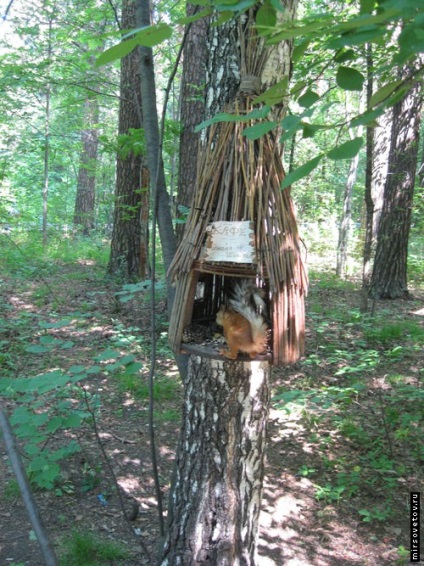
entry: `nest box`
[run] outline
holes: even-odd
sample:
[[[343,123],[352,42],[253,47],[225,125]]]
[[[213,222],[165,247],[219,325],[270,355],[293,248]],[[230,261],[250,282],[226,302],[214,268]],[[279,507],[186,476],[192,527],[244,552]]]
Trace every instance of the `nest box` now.
[[[219,345],[214,345],[209,336],[215,331],[216,314],[237,278],[251,279],[264,290],[270,328],[269,351],[266,357],[276,365],[296,362],[304,354],[304,300],[307,288],[307,278],[301,256],[301,249],[294,209],[289,190],[280,188],[284,173],[276,141],[271,133],[256,140],[249,139],[241,133],[247,124],[235,121],[215,124],[211,127],[208,141],[199,153],[196,191],[181,243],[178,248],[168,274],[176,286],[176,292],[169,330],[169,342],[175,352],[185,352],[220,358],[218,353]]]

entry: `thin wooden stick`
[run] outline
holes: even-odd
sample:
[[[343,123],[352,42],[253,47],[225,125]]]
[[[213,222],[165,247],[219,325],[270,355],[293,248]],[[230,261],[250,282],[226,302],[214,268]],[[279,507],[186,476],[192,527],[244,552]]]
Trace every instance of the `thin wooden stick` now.
[[[44,525],[31,489],[16,443],[16,439],[7,417],[6,412],[0,402],[0,425],[9,458],[31,523],[36,535],[46,566],[57,566],[58,561],[47,531]]]

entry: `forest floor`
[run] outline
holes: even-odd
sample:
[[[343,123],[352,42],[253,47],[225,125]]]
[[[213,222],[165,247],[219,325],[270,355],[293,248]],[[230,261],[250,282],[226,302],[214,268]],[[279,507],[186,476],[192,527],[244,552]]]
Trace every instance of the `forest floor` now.
[[[273,398],[269,423],[265,481],[259,535],[259,566],[376,566],[409,563],[409,492],[424,491],[423,405],[424,355],[424,294],[421,287],[410,301],[377,302],[374,320],[359,314],[360,291],[356,282],[341,282],[326,274],[312,276],[307,311],[307,355],[293,367],[272,369]],[[0,378],[25,378],[58,369],[84,373],[82,395],[94,405],[95,427],[91,418],[74,428],[53,431],[45,448],[49,450],[59,449],[75,438],[81,450],[61,462],[61,473],[52,489],[39,489],[33,480],[35,498],[45,525],[63,565],[114,564],[118,565],[155,564],[141,549],[140,539],[153,557],[159,537],[156,503],[149,446],[146,376],[149,367],[150,317],[148,300],[119,301],[116,293],[122,286],[105,278],[94,261],[84,260],[34,273],[32,279],[18,271],[1,277],[0,287]],[[159,338],[155,414],[161,485],[166,502],[178,435],[182,392],[174,362],[166,345],[165,303],[157,304],[163,319]],[[40,566],[44,564],[8,461],[5,446],[0,439],[0,566],[15,565]],[[142,365],[141,376],[111,364],[103,353],[112,349],[134,353]],[[117,496],[113,475],[124,493],[127,515],[138,515],[127,523]],[[6,395],[2,402],[9,415],[24,402]],[[81,403],[81,389],[74,386],[72,403]],[[116,550],[107,547],[106,541],[116,542]],[[46,401],[52,404],[58,400],[51,396]],[[96,543],[90,547],[89,533]]]

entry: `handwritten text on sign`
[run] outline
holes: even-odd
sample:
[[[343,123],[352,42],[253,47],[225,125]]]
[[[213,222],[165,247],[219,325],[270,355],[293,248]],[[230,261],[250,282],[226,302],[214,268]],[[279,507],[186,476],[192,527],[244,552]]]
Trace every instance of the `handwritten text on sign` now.
[[[219,221],[209,225],[207,229],[207,239],[205,252],[203,261],[245,263],[255,263],[256,259],[255,254],[253,223],[249,221]]]

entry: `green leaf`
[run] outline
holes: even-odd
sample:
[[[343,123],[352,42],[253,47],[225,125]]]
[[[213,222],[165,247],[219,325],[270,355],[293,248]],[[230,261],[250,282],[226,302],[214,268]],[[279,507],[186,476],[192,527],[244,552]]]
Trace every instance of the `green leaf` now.
[[[232,19],[234,16],[233,12],[227,11],[222,11],[217,19],[212,23],[212,27],[217,27],[224,24]]]
[[[106,364],[105,368],[107,372],[108,371],[113,372],[118,369],[123,365],[118,361],[119,362],[109,363],[111,364]]]
[[[363,86],[364,80],[364,76],[358,71],[350,67],[340,66],[337,72],[336,79],[337,85],[341,88],[345,90],[352,91],[361,91]]]
[[[288,83],[289,81],[288,77],[286,77],[269,88],[263,93],[259,96],[254,99],[253,104],[257,104],[262,102],[268,105],[273,105],[278,103],[282,101],[287,94]]]
[[[298,102],[302,107],[308,108],[314,104],[320,97],[317,93],[309,89],[306,93],[299,97]]]
[[[106,64],[122,58],[129,54],[138,44],[134,38],[130,40],[125,40],[103,52],[97,59],[94,66],[98,67],[102,66]]]
[[[173,32],[172,28],[169,24],[163,23],[158,24],[149,26],[142,28],[135,33],[134,39],[140,45],[146,47],[153,47],[172,37]]]
[[[212,14],[212,10],[211,8],[207,8],[190,16],[184,17],[177,20],[177,23],[181,25],[185,25],[199,20],[199,19],[210,16]]]
[[[57,416],[53,416],[49,421],[46,426],[47,433],[48,432],[52,433],[58,430],[62,425],[62,417]]]
[[[277,19],[276,10],[269,2],[265,2],[258,10],[256,16],[256,28],[259,35],[265,35],[270,28],[274,28],[276,24]]]
[[[307,50],[312,40],[308,38],[295,47],[293,51],[292,58],[293,63],[294,63],[300,60]]]
[[[124,356],[118,361],[123,365],[126,365],[132,363],[135,359],[135,355],[131,354],[128,354]]]
[[[318,165],[320,161],[324,154],[320,154],[294,170],[287,175],[282,182],[281,189],[283,189],[289,186],[293,183],[305,177],[311,173]]]
[[[360,28],[358,31],[349,33],[344,33],[332,40],[327,44],[327,48],[337,50],[349,45],[362,45],[367,42],[378,42],[385,36],[385,27],[372,26],[364,29]]]
[[[407,53],[420,53],[424,52],[424,13],[423,13],[416,16],[415,20],[404,26],[398,40],[401,50]]]
[[[277,123],[270,121],[254,124],[253,126],[247,127],[243,130],[243,135],[251,140],[255,140],[260,138],[268,133],[275,128],[276,124]]]
[[[127,365],[125,369],[125,373],[130,375],[138,373],[143,367],[143,364],[139,362],[135,362]]]
[[[38,326],[44,329],[55,329],[70,325],[71,320],[64,319],[54,323],[50,323],[42,321],[38,322]]]
[[[60,348],[63,349],[72,349],[74,346],[74,342],[70,341],[68,341],[61,344]]]
[[[165,23],[159,23],[159,24],[146,27],[131,33],[132,39],[127,39],[103,52],[96,60],[96,66],[98,67],[124,57],[132,51],[136,46],[141,45],[147,47],[153,47],[161,43],[172,36],[172,30],[171,26]]]
[[[388,83],[384,85],[373,94],[370,100],[370,108],[380,103],[385,100],[402,84],[402,80],[398,78],[398,80]]]
[[[281,122],[281,127],[285,130],[295,130],[295,131],[301,128],[302,127],[301,120],[301,116],[288,114]]]
[[[39,444],[35,444],[29,443],[25,445],[25,452],[30,456],[34,456],[40,453],[40,449],[38,445]]]
[[[72,374],[80,374],[85,372],[86,371],[86,367],[82,365],[74,365],[70,367],[68,371]]]
[[[394,9],[386,10],[378,14],[362,14],[339,24],[338,27],[339,29],[346,30],[358,29],[363,30],[367,28],[374,31],[379,29],[376,26],[380,24],[384,24],[389,21],[393,18],[399,16],[400,11],[398,7]]]
[[[67,417],[63,419],[62,426],[65,429],[72,428],[76,428],[80,426],[83,419],[82,419],[81,415],[75,412],[71,412]]]
[[[342,63],[349,60],[355,59],[356,57],[355,51],[352,49],[347,49],[343,48],[339,50],[335,56],[335,61],[338,63]]]
[[[284,29],[271,37],[267,42],[267,44],[274,44],[279,43],[284,40],[305,36],[306,38],[319,32],[319,30],[331,27],[333,20],[333,16],[330,16],[310,22],[300,26],[296,23],[290,22],[286,22]]]
[[[197,132],[215,123],[222,122],[247,122],[251,120],[260,119],[264,119],[268,114],[270,110],[270,106],[264,105],[263,107],[253,110],[245,115],[234,114],[224,113],[220,113],[209,119],[201,123],[195,127],[194,131]]]
[[[40,343],[44,345],[51,345],[58,342],[58,340],[54,337],[50,335],[45,335],[40,337]]]
[[[228,11],[235,12],[243,12],[255,5],[256,0],[220,0],[222,1],[214,6],[218,12],[224,12]]]
[[[313,137],[317,131],[321,131],[326,129],[330,129],[333,127],[324,125],[318,125],[306,123],[304,123],[303,126],[302,136],[304,139]]]
[[[307,85],[307,81],[301,80],[297,82],[296,82],[290,90],[290,95],[296,100],[301,94]]]
[[[25,350],[26,352],[31,353],[39,354],[49,352],[51,351],[51,347],[47,347],[40,345],[31,345],[33,346],[26,347]]]
[[[384,107],[379,107],[376,109],[367,111],[358,116],[351,121],[349,127],[354,128],[358,126],[371,126],[373,127],[377,125],[376,120],[378,117],[382,115],[385,111]]]
[[[357,155],[361,148],[363,144],[363,137],[356,137],[354,139],[344,143],[331,150],[327,153],[327,157],[332,160],[347,159],[351,159]]]
[[[374,8],[375,4],[375,0],[360,0],[360,13],[362,14],[367,13],[367,14],[372,12]]]
[[[102,368],[101,367],[96,365],[97,366],[92,366],[87,368],[86,373],[89,374],[95,374],[101,372]]]
[[[103,352],[94,358],[94,360],[99,362],[102,361],[119,358],[121,356],[120,352],[117,351],[112,349],[108,349]]]

